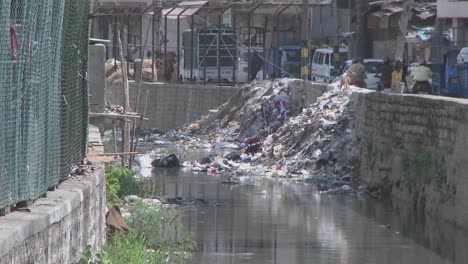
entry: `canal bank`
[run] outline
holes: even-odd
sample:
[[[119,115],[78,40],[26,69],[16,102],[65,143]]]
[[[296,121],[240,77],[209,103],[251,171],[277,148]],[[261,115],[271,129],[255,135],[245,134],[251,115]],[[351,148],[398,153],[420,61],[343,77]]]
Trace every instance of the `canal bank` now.
[[[271,178],[260,175],[239,175],[239,184],[230,184],[224,183],[226,175],[193,171],[189,168],[154,168],[150,175],[146,175],[149,185],[157,185],[159,194],[171,201],[180,213],[181,220],[185,227],[193,233],[195,248],[191,258],[187,263],[352,263],[463,263],[468,256],[461,246],[467,241],[466,233],[457,231],[452,226],[441,223],[432,218],[415,214],[411,207],[391,203],[386,200],[379,200],[357,195],[337,195],[320,193],[314,184],[285,178]],[[186,160],[197,160],[211,152],[189,149],[168,149],[159,145],[151,148],[153,153],[174,153]]]
[[[194,135],[209,135],[212,147],[233,140],[244,144],[251,139],[261,141],[263,154],[281,170],[270,169],[271,174],[294,177],[299,173],[302,177],[315,176],[319,181],[333,179],[333,184],[338,180],[342,185],[351,185],[357,192],[361,186],[364,191],[375,192],[380,196],[385,194],[410,204],[413,209],[441,219],[467,230],[468,216],[468,196],[462,190],[468,187],[468,181],[464,175],[467,158],[463,151],[467,148],[466,132],[468,108],[466,100],[435,96],[380,93],[361,89],[352,89],[341,91],[319,84],[287,80],[274,82],[267,81],[260,85],[247,85],[217,111],[198,121],[200,128]],[[287,90],[294,109],[288,110],[288,118],[282,123],[274,120],[281,110],[274,98],[283,89]],[[259,132],[278,129],[264,137]],[[239,135],[244,137],[239,142]],[[324,191],[331,187],[325,186]]]
[[[76,263],[88,251],[96,251],[105,243],[106,186],[104,172],[104,166],[100,164],[90,165],[84,165],[75,167],[69,178],[52,190],[47,191],[44,195],[33,201],[26,207],[14,210],[10,213],[0,218],[0,263]],[[88,151],[89,157],[103,152],[102,142],[97,127],[90,126]]]
[[[466,153],[468,146],[468,100],[426,95],[406,95],[358,91],[352,94],[352,107],[359,117],[356,121],[356,139],[360,145],[360,179],[372,188],[380,188],[391,195],[395,199],[402,200],[408,204],[416,211],[422,212],[443,220],[464,229],[468,229],[468,195],[464,190],[468,188],[468,179],[466,175],[468,160]]]
[[[251,139],[260,141],[262,155],[286,173],[280,175],[293,177],[298,174],[304,177],[312,176],[319,182],[352,179],[350,183],[341,181],[341,185],[354,185],[355,191],[364,186],[369,192],[377,192],[379,196],[388,195],[411,205],[413,210],[430,215],[467,230],[468,226],[468,194],[462,190],[468,188],[468,179],[465,174],[468,157],[464,154],[468,146],[468,100],[437,96],[381,93],[368,90],[351,88],[344,91],[335,86],[323,87],[325,85],[299,81],[282,80],[274,82],[264,82],[260,85],[246,86],[217,112],[200,121],[200,132],[207,133],[218,142],[235,138],[234,142],[246,145]],[[281,121],[281,90],[290,97],[285,101],[287,118]],[[264,137],[261,131],[268,131]],[[329,183],[324,189],[330,189]]]

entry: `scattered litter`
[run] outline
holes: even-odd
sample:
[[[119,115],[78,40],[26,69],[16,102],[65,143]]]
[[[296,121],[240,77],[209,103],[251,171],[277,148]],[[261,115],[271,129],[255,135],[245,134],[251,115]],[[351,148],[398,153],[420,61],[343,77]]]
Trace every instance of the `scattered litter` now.
[[[174,154],[173,154],[160,158],[156,159],[151,162],[151,165],[154,167],[163,167],[167,168],[180,167],[181,165],[179,158]]]
[[[211,111],[205,116],[181,129],[174,130],[157,136],[159,140],[187,148],[197,148],[210,149],[213,154],[198,161],[187,160],[183,162],[184,168],[199,172],[228,175],[223,184],[237,184],[239,180],[234,175],[252,175],[296,179],[315,184],[320,193],[351,193],[368,194],[367,190],[358,186],[359,180],[356,176],[359,160],[360,147],[353,139],[355,113],[349,109],[351,91],[355,89],[353,85],[342,91],[335,83],[312,104],[306,102],[307,95],[304,87],[312,84],[306,81],[285,78],[271,81],[247,84],[233,97],[226,103]],[[176,155],[171,155],[153,160],[152,165],[156,167],[179,167],[181,163]],[[147,132],[146,136],[154,137],[154,133]]]

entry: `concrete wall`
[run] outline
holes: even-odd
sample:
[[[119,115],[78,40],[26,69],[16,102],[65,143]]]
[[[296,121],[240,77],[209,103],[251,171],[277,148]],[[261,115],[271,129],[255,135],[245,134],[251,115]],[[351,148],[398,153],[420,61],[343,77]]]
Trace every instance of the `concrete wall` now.
[[[467,15],[466,11],[468,8],[468,3],[465,1],[442,0],[437,0],[437,17],[440,18],[468,18],[468,13]]]
[[[30,208],[31,212],[14,212],[0,218],[0,263],[10,264],[15,263],[67,263],[76,262],[89,244],[95,251],[98,246],[103,244],[105,239],[105,190],[104,167],[99,165],[92,175],[84,176],[78,176],[63,182],[55,191],[47,192],[47,198],[38,198]]]
[[[373,41],[372,44],[372,49],[373,47],[372,54],[372,58],[378,58],[382,59],[387,57],[388,58],[392,59],[395,57],[396,47],[396,40],[387,40],[385,41]]]
[[[372,188],[380,188],[389,193],[395,198],[401,199],[414,209],[435,216],[462,227],[468,228],[468,191],[468,178],[466,174],[468,167],[468,157],[466,153],[468,146],[468,100],[432,96],[391,94],[362,91],[352,94],[352,105],[356,114],[356,135],[361,147],[361,159],[360,168],[361,180]]]
[[[350,9],[336,9],[336,15],[333,9],[333,7],[329,5],[323,6],[315,6],[311,9],[310,30],[311,30],[310,37],[312,42],[322,44],[327,43],[333,45],[336,39],[340,32],[349,32],[350,13]],[[339,44],[342,41],[338,41]]]
[[[288,85],[291,89],[291,94],[294,105],[301,108],[306,107],[317,102],[317,98],[323,95],[323,93],[327,91],[328,87],[328,84],[311,82],[299,80],[295,80],[288,83]]]
[[[105,108],[105,61],[106,47],[101,44],[89,45],[88,75],[89,87],[89,92],[90,96],[89,101],[90,112],[95,112],[100,113],[104,112]]]
[[[193,121],[208,113],[209,110],[215,108],[229,100],[229,98],[237,92],[239,88],[235,87],[203,86],[205,85],[189,84],[143,83],[142,85],[140,101],[140,108],[136,110],[142,114],[146,99],[147,99],[146,117],[150,119],[143,123],[143,128],[158,128],[166,131],[180,126],[188,122]],[[123,100],[123,87],[121,82],[107,82],[106,87],[106,100],[114,104],[122,104]],[[135,107],[138,91],[138,83],[130,82],[130,105]]]

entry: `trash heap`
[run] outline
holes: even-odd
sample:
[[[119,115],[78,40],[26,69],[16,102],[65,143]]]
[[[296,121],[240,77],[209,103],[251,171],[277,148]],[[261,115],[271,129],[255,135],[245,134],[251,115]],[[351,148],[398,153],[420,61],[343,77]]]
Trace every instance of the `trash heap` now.
[[[311,105],[304,105],[304,96],[297,92],[305,82],[288,78],[245,85],[230,101],[197,122],[189,125],[182,131],[173,132],[188,145],[195,148],[210,146],[216,154],[199,161],[184,162],[183,165],[197,171],[212,173],[226,173],[232,181],[234,175],[250,174],[292,178],[316,183],[320,191],[330,193],[352,192],[356,190],[364,192],[366,186],[360,186],[356,171],[359,163],[359,147],[353,140],[354,112],[348,107],[353,87],[342,90],[337,86],[330,86],[328,91],[318,98],[317,102]]]

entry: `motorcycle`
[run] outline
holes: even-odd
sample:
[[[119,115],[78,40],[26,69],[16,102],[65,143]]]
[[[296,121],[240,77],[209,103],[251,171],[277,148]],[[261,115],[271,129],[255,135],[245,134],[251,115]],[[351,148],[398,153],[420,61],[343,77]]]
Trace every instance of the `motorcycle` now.
[[[412,87],[412,90],[413,94],[431,94],[432,92],[432,88],[430,83],[428,82],[430,81],[415,81],[415,82]]]
[[[367,85],[365,81],[364,80],[360,81],[358,81],[360,80],[356,81],[352,84],[355,86],[361,88],[367,88]]]

